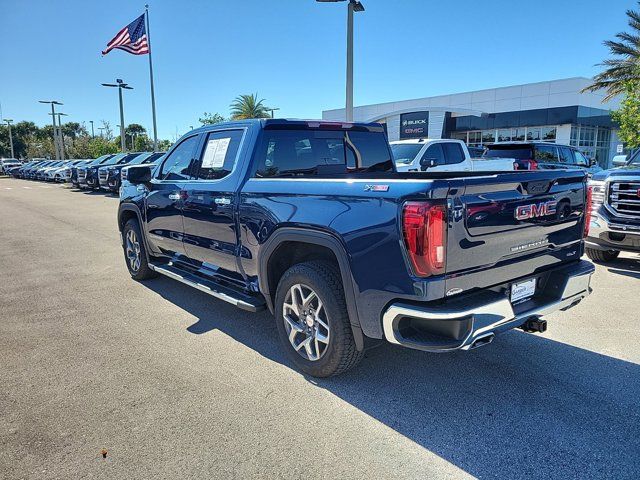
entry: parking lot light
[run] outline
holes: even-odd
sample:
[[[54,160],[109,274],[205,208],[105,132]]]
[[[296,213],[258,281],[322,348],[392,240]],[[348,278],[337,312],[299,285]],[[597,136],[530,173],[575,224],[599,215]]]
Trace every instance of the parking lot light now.
[[[353,33],[354,29],[353,20],[354,13],[365,11],[364,5],[358,0],[348,0],[347,32],[347,55],[346,78],[346,91],[345,114],[345,118],[347,122],[353,122],[353,81],[354,45]],[[347,0],[315,0],[320,3],[333,3],[342,2]]]
[[[11,158],[15,158],[14,151],[14,147],[12,137],[11,123],[14,121],[11,119],[6,119],[6,117],[3,121],[7,123],[10,142]]]
[[[123,106],[123,102],[122,89],[134,89],[131,87],[121,79],[116,79],[116,84],[102,83],[102,86],[109,87],[113,87],[118,88],[119,99],[120,117],[120,125],[121,147],[121,151],[124,152],[126,151],[124,113]]]

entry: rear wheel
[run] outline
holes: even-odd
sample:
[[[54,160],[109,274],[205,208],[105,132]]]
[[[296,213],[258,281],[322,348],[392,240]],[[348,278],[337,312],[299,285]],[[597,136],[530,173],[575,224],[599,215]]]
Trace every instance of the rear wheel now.
[[[590,248],[586,248],[586,253],[589,258],[593,261],[598,262],[610,262],[616,259],[619,255],[621,251],[611,250],[599,250]]]
[[[355,366],[362,358],[363,352],[357,350],[350,324],[340,275],[330,263],[319,261],[313,261],[295,265],[285,272],[279,283],[276,294],[275,311],[280,340],[289,357],[298,368],[305,373],[317,377],[327,377],[337,375]]]
[[[150,268],[147,259],[147,255],[139,225],[137,219],[130,219],[125,225],[123,232],[125,261],[131,277],[136,280],[144,280],[157,277],[157,273]]]

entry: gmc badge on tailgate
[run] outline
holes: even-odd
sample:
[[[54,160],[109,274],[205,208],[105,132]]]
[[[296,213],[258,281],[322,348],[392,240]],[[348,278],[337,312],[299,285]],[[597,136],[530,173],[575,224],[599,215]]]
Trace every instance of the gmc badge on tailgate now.
[[[527,220],[546,216],[555,215],[557,210],[557,200],[539,203],[518,206],[515,211],[515,218],[518,220]]]

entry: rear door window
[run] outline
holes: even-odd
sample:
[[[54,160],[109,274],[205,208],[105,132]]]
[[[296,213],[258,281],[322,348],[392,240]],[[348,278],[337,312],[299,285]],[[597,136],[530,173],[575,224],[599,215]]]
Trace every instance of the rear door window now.
[[[576,163],[573,150],[567,147],[558,147],[558,148],[560,152],[560,157],[561,163],[565,164],[574,165]]]
[[[535,160],[537,161],[549,163],[558,163],[559,161],[557,150],[556,146],[544,145],[535,145]]]
[[[204,150],[198,166],[198,171],[197,178],[204,180],[216,180],[224,178],[231,173],[234,167],[236,160],[243,133],[243,130],[224,130],[226,131],[213,132],[209,133],[206,139]]]
[[[448,143],[442,143],[442,148],[443,146],[446,162],[446,164],[457,164],[462,163],[465,159],[464,152],[460,144],[453,142]]]

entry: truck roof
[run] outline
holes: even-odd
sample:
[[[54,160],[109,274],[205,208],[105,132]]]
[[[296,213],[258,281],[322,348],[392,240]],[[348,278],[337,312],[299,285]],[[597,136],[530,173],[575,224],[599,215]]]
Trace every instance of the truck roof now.
[[[217,129],[221,127],[234,127],[257,126],[263,129],[312,128],[314,129],[319,128],[354,130],[361,130],[381,132],[384,131],[383,126],[379,123],[349,122],[333,121],[310,119],[248,119],[244,120],[236,120],[209,125],[205,125],[193,130],[196,131],[207,131]]]
[[[390,142],[390,144],[425,144],[434,141],[459,141],[461,140],[454,139],[432,138],[417,138],[415,139],[410,139],[395,141]]]

